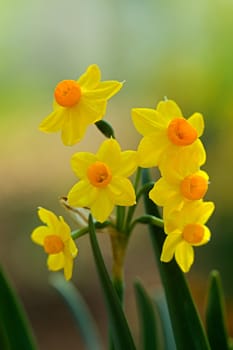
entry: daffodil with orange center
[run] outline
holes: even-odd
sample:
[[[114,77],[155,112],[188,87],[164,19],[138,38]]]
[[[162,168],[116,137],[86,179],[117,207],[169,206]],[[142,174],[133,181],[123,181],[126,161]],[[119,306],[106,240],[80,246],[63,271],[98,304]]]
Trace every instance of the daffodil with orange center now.
[[[163,262],[169,262],[174,257],[183,272],[188,272],[194,261],[194,247],[206,244],[210,240],[211,232],[205,224],[211,215],[214,209],[214,204],[211,202],[205,202],[195,201],[187,204],[180,211],[172,212],[172,215],[164,216],[165,232],[167,236],[164,242],[160,259]]]
[[[167,163],[172,159],[179,157],[179,153],[187,147],[190,151],[194,148],[199,160],[199,164],[204,164],[206,156],[204,148],[199,138],[202,134],[204,129],[204,123],[202,115],[199,113],[195,113],[187,119],[184,118],[180,109],[174,101],[169,100],[159,102],[157,109],[141,108],[134,108],[132,111],[132,118],[137,131],[143,135],[143,137],[139,145],[138,149],[139,165],[142,167],[162,166]]]
[[[42,246],[44,250],[48,255],[47,263],[49,270],[56,271],[64,269],[64,275],[67,281],[72,277],[73,265],[73,259],[78,255],[78,250],[71,236],[70,228],[61,216],[57,217],[54,213],[48,210],[43,208],[39,208],[38,213],[39,218],[45,225],[40,226],[35,229],[32,233],[31,237],[34,242]]]
[[[186,149],[183,152],[179,162],[171,160],[168,164],[164,164],[162,168],[160,169],[162,177],[155,183],[149,194],[150,199],[160,206],[164,207],[164,213],[174,210],[181,210],[184,204],[193,201],[202,200],[208,189],[209,178],[207,173],[201,170],[196,159],[197,154],[193,148],[193,153]]]
[[[68,204],[74,207],[86,207],[90,208],[92,214],[97,221],[104,222],[112,212],[115,205],[124,206],[130,206],[135,204],[135,191],[128,177],[136,170],[137,166],[136,151],[121,151],[120,145],[118,143],[115,139],[107,139],[102,144],[96,154],[94,154],[87,152],[77,152],[72,158],[71,163],[73,170],[79,179],[79,182],[75,184],[68,194]]]
[[[121,89],[122,83],[115,81],[100,81],[101,77],[101,73],[99,67],[95,64],[88,67],[86,71],[77,81],[73,80],[64,80],[58,83],[54,91],[54,109],[52,113],[43,120],[39,127],[40,130],[44,132],[56,132],[61,130],[62,139],[64,144],[70,146],[80,141],[83,137],[88,126],[102,119],[106,111],[107,101]]]

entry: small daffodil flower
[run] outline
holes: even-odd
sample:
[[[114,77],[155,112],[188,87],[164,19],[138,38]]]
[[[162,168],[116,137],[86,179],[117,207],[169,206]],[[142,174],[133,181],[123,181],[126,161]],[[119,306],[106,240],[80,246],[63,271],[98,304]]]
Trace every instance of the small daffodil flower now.
[[[32,240],[37,244],[42,246],[48,255],[47,263],[49,270],[56,271],[64,269],[64,275],[67,281],[72,277],[73,265],[73,259],[78,255],[78,250],[70,234],[71,234],[70,228],[61,216],[57,217],[54,213],[48,210],[43,208],[39,208],[38,213],[39,218],[45,225],[40,226],[34,229],[31,236]]]
[[[168,163],[171,159],[175,159],[184,148],[189,148],[190,152],[194,148],[199,158],[199,163],[204,164],[206,156],[204,148],[199,138],[202,134],[204,129],[204,123],[202,115],[199,113],[194,113],[190,118],[186,119],[184,118],[180,109],[174,101],[169,100],[159,102],[156,110],[147,108],[136,108],[132,109],[132,118],[137,131],[143,135],[143,137],[139,145],[138,149],[139,165],[142,167],[162,166],[163,164]]]
[[[76,81],[74,80],[64,80],[58,83],[54,91],[54,111],[42,121],[39,127],[40,130],[44,132],[56,132],[61,130],[61,134],[63,143],[68,146],[74,145],[82,139],[88,126],[102,119],[106,111],[107,101],[121,89],[123,83],[116,81],[100,81],[101,77],[101,73],[99,67],[95,64],[89,66],[85,73]]]
[[[208,190],[209,178],[207,173],[199,168],[199,164],[196,159],[197,154],[186,149],[182,153],[182,158],[178,161],[174,162],[172,159],[168,164],[164,164],[160,170],[162,176],[159,180],[155,182],[154,186],[149,193],[150,199],[160,206],[164,207],[164,213],[174,210],[181,210],[185,203],[192,201],[202,200]]]
[[[137,169],[137,159],[135,151],[121,151],[120,145],[118,143],[115,139],[107,139],[102,144],[96,154],[85,152],[78,152],[72,157],[71,164],[74,172],[79,179],[79,182],[75,184],[68,194],[68,204],[74,207],[86,207],[90,208],[91,212],[97,221],[104,222],[111,213],[115,205],[126,206],[131,206],[135,204],[135,191],[128,177]]]
[[[167,236],[164,242],[160,259],[163,262],[168,262],[175,256],[176,261],[183,272],[188,272],[194,261],[194,251],[193,246],[198,246],[206,244],[210,240],[211,232],[205,224],[211,215],[214,209],[214,204],[211,202],[200,202],[193,201],[186,205],[179,211],[173,212],[172,215],[164,216],[165,232]]]

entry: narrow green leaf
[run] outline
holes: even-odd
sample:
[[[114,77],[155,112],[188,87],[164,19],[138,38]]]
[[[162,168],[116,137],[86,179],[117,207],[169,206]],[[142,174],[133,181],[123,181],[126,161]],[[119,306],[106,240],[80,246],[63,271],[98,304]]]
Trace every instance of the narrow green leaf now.
[[[98,333],[96,325],[82,296],[71,282],[67,282],[61,274],[53,274],[50,278],[50,283],[58,292],[62,297],[68,306],[73,316],[78,329],[80,332],[87,349],[90,350],[100,350],[101,348],[100,337]]]
[[[104,263],[104,262],[98,243],[96,236],[95,229],[91,214],[89,217],[89,224],[90,240],[95,261],[100,280],[103,290],[105,298],[105,302],[107,307],[110,321],[113,340],[115,346],[117,350],[136,350],[132,336],[119,299],[113,286]]]
[[[155,296],[155,302],[157,306],[162,326],[163,333],[164,337],[164,350],[175,350],[176,346],[173,332],[169,313],[166,300],[163,292],[162,290],[159,294],[158,291]]]
[[[8,337],[6,328],[4,322],[0,316],[0,349],[9,350],[10,350],[9,338]]]
[[[228,348],[229,350],[233,350],[233,340],[230,336],[228,344]]]
[[[206,324],[207,332],[210,344],[212,350],[228,350],[229,347],[228,342],[228,337],[226,329],[225,318],[225,311],[223,298],[223,294],[220,277],[218,271],[212,271],[210,275],[210,280],[208,294],[206,314]]]
[[[142,348],[145,350],[160,350],[164,349],[164,342],[162,332],[162,328],[158,312],[155,305],[140,282],[136,281],[134,285],[136,295],[136,299],[139,313],[140,326],[141,334]]]
[[[30,326],[26,316],[22,305],[16,293],[10,285],[2,269],[0,267],[0,341],[1,349],[6,350],[17,350],[21,349],[26,350],[32,350],[36,349],[35,343],[32,334]]]
[[[169,311],[175,339],[177,348],[179,349],[200,350],[206,350],[210,348],[204,329],[192,297],[184,275],[176,263],[174,259],[168,263],[163,263],[160,261],[160,257],[163,244],[165,238],[165,234],[162,228],[151,225],[149,225],[150,234],[153,248],[158,266],[167,301]],[[152,215],[159,217],[158,207],[149,199],[147,191],[144,198],[146,213]],[[150,181],[148,171],[144,168],[143,177],[143,185]]]
[[[111,125],[104,120],[100,120],[95,123],[96,127],[100,130],[101,133],[108,138],[115,138],[114,131]]]

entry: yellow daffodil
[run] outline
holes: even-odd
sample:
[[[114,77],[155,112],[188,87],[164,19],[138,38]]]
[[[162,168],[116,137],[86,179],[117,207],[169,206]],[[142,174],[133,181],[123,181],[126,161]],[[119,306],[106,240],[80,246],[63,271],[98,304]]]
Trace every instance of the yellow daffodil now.
[[[199,113],[194,113],[190,118],[186,119],[184,118],[180,109],[174,101],[169,100],[159,102],[156,110],[145,108],[136,108],[132,110],[132,118],[136,128],[143,136],[138,148],[139,165],[142,167],[162,166],[178,156],[179,152],[186,148],[190,150],[194,149],[199,159],[199,164],[204,164],[205,160],[205,151],[201,141],[197,138],[202,135],[204,128],[204,123],[202,115]]]
[[[43,120],[39,127],[40,130],[44,132],[56,132],[61,130],[63,143],[69,146],[73,145],[82,139],[88,126],[99,120],[101,120],[105,113],[108,99],[109,99],[121,89],[122,83],[115,81],[100,81],[101,77],[101,73],[99,67],[96,65],[91,65],[81,77],[77,81],[73,80],[64,80],[58,83],[54,92],[54,109],[52,113]]]
[[[135,204],[135,191],[129,179],[127,179],[135,170],[137,166],[136,159],[136,151],[127,151],[121,152],[120,144],[114,139],[107,139],[102,144],[96,154],[85,152],[80,152],[73,155],[71,162],[72,167],[77,177],[81,180],[76,184],[75,184],[68,194],[68,204],[74,207],[89,207],[96,220],[103,222],[106,220],[112,211],[115,205],[126,206],[130,206]]]
[[[160,206],[164,206],[164,211],[181,210],[185,203],[195,200],[202,200],[206,193],[208,188],[208,183],[209,179],[208,174],[204,171],[200,170],[198,162],[196,160],[196,152],[191,152],[186,149],[183,152],[179,162],[171,160],[168,165],[166,164],[160,169],[162,176],[155,184],[149,194],[150,199]]]
[[[61,216],[57,217],[54,213],[48,210],[43,208],[39,208],[38,215],[41,221],[46,224],[38,227],[33,231],[31,237],[34,242],[42,246],[47,254],[49,255],[47,261],[48,266],[49,270],[53,271],[57,271],[64,268],[64,275],[67,281],[72,277],[73,265],[73,260],[77,255],[78,251],[76,246],[70,234],[70,229],[68,225]]]
[[[163,247],[161,257],[161,261],[168,262],[175,256],[177,262],[183,272],[188,272],[194,260],[194,251],[193,246],[198,246],[206,244],[210,240],[211,232],[205,224],[214,210],[214,204],[211,202],[206,202],[194,201],[185,205],[180,211],[172,212],[172,215],[164,216],[165,231],[167,235]]]

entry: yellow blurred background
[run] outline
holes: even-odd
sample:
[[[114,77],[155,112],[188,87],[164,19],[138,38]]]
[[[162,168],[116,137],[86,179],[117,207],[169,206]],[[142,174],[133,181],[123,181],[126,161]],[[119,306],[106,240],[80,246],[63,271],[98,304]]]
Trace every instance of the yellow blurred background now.
[[[233,140],[232,136],[233,120],[233,2],[229,0],[198,0],[194,2],[181,0],[126,0],[45,1],[14,0],[0,2],[0,45],[1,49],[0,68],[0,85],[1,93],[0,116],[1,120],[0,137],[1,170],[0,183],[1,199],[0,224],[1,230],[0,259],[23,300],[41,349],[61,349],[82,346],[70,315],[48,282],[44,253],[30,241],[30,232],[39,224],[36,209],[39,205],[53,210],[58,214],[67,216],[57,201],[59,197],[66,194],[75,181],[70,165],[70,156],[78,150],[95,151],[103,138],[93,126],[89,128],[84,140],[74,147],[64,147],[58,134],[46,135],[38,131],[38,124],[52,110],[53,88],[61,79],[77,79],[90,63],[98,63],[105,79],[125,80],[124,89],[110,101],[105,119],[113,125],[123,149],[135,149],[140,138],[131,122],[130,111],[132,107],[153,107],[165,96],[176,101],[187,117],[197,111],[203,113],[206,125],[203,141],[207,150],[207,162],[204,168],[209,173],[211,182],[207,198],[216,202],[216,211],[209,223],[213,233],[212,240],[207,246],[196,249],[196,261],[188,276],[201,312],[203,311],[207,285],[206,280],[211,269],[220,269],[226,295],[229,321],[233,318],[232,313],[233,284],[231,278],[233,239],[233,225],[232,221],[233,199],[232,175],[233,167]],[[126,305],[132,327],[137,333],[137,325],[133,322],[136,317],[132,291],[132,282],[137,275],[144,281],[148,290],[153,294],[159,284],[159,279],[146,229],[142,226],[132,238],[126,262],[126,275],[128,284]],[[74,281],[87,300],[99,325],[102,336],[106,337],[106,314],[87,236],[78,241],[79,253],[74,272]],[[100,239],[107,263],[111,264],[111,253],[107,237]]]

